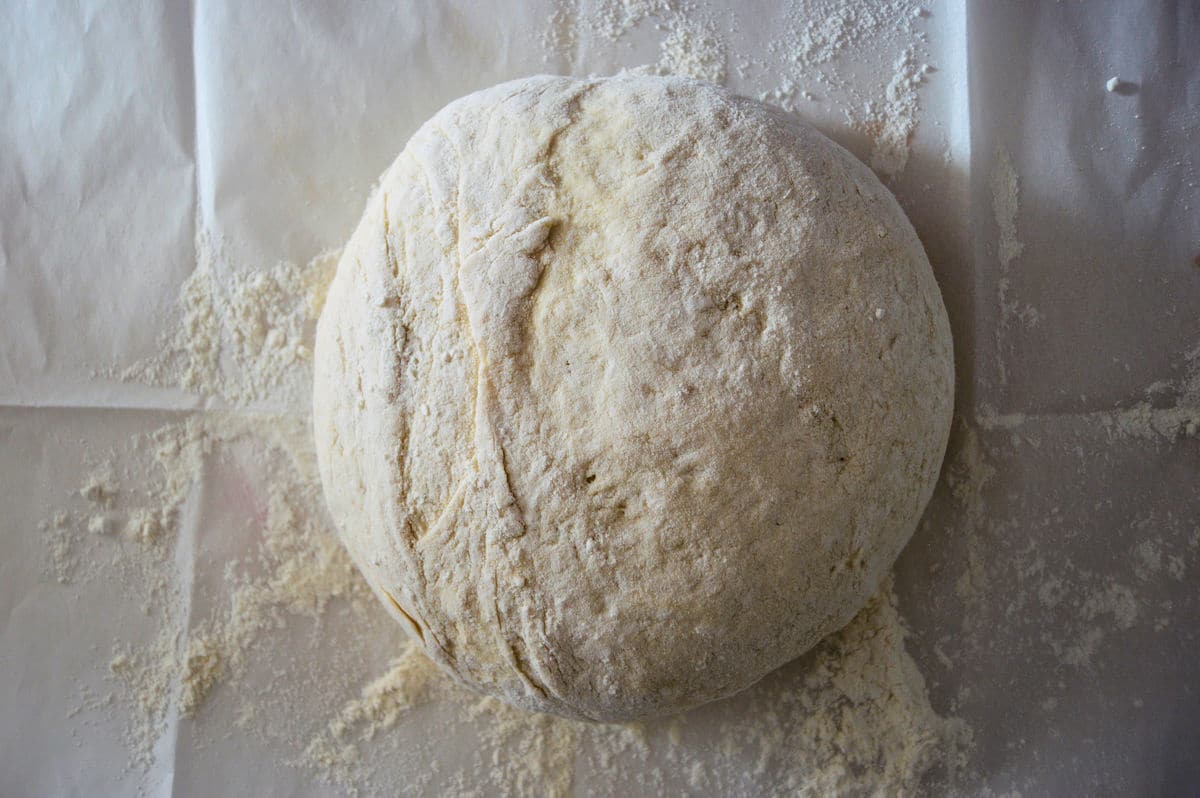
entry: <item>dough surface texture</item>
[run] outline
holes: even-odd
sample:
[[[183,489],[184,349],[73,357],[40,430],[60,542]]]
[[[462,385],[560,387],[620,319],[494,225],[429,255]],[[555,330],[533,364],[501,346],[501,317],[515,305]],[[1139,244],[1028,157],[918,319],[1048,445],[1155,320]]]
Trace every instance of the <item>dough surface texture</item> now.
[[[866,167],[822,134],[767,106],[690,79],[624,75],[586,80],[541,76],[506,83],[453,102],[420,128],[382,178],[341,258],[317,331],[313,425],[323,485],[340,536],[377,595],[439,665],[467,685],[525,708],[579,718],[619,721],[675,712],[740,691],[843,626],[870,597],[911,535],[935,484],[950,428],[953,387],[951,337],[944,307],[923,247],[895,200]]]

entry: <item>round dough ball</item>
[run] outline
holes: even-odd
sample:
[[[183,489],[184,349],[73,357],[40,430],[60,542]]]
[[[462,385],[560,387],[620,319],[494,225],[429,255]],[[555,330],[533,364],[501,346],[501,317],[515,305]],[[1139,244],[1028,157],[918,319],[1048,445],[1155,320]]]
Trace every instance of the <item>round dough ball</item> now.
[[[587,80],[541,76],[511,82],[459,99],[421,127],[383,177],[340,261],[317,331],[314,432],[326,496],[343,542],[379,597],[440,666],[466,684],[519,706],[571,717],[615,721],[675,712],[742,690],[845,624],[875,591],[920,518],[939,471],[951,420],[953,371],[947,316],[922,245],[897,203],[867,168],[823,135],[774,109],[695,80],[625,75]]]

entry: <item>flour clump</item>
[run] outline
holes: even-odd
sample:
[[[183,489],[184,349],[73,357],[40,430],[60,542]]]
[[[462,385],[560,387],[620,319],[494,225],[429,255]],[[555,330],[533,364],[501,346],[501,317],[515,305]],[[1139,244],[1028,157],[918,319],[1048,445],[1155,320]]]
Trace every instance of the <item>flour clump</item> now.
[[[339,534],[376,594],[436,663],[467,685],[525,708],[596,720],[628,720],[679,711],[742,690],[846,624],[873,594],[913,531],[939,472],[950,424],[953,381],[950,332],[941,298],[919,239],[894,199],[867,168],[827,138],[778,110],[696,80],[640,75],[584,80],[542,76],[513,81],[457,100],[419,129],[383,177],[341,259],[317,329],[313,423],[321,475]]]

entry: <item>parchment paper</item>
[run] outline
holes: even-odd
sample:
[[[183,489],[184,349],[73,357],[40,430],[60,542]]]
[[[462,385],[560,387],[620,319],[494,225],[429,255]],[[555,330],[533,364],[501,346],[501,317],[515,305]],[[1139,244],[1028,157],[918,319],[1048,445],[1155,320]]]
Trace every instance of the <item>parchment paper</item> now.
[[[959,422],[949,458],[952,463],[975,436],[995,471],[981,488],[988,525],[967,517],[947,478],[897,569],[902,611],[915,630],[910,644],[941,711],[958,713],[975,729],[967,793],[1018,789],[1028,795],[1183,794],[1200,784],[1200,640],[1194,569],[1181,579],[1138,577],[1129,566],[1136,545],[1150,535],[1191,563],[1200,529],[1200,441],[1116,436],[1102,418],[1147,399],[1167,407],[1180,380],[1200,339],[1200,58],[1200,10],[1191,2],[1140,8],[1128,3],[961,4],[935,3],[922,23],[934,72],[920,92],[921,112],[908,167],[889,183],[922,236],[945,296],[955,331]],[[238,248],[230,263],[302,262],[347,239],[371,185],[419,124],[452,98],[503,80],[537,72],[604,73],[657,60],[655,38],[639,34],[617,49],[582,30],[570,56],[544,58],[540,37],[554,8],[549,3],[397,2],[262,4],[200,0],[194,3],[27,3],[0,9],[0,343],[0,795],[323,793],[310,774],[278,763],[292,753],[273,742],[234,737],[204,744],[177,718],[168,722],[149,776],[132,769],[115,727],[79,709],[81,687],[103,678],[113,639],[148,640],[153,633],[120,583],[98,581],[65,591],[47,576],[39,521],[68,503],[91,464],[79,453],[104,450],[212,399],[95,376],[100,367],[129,365],[156,352],[180,284],[194,267],[196,219]],[[1069,667],[1051,650],[1056,633],[1021,595],[1042,573],[1083,568],[1135,592],[1140,622],[1101,641],[1088,665]],[[779,30],[781,8],[757,2],[711,8],[735,53],[760,51]],[[226,503],[212,493],[222,477],[211,472],[186,513],[180,548],[204,580],[204,546],[237,548],[238,541],[203,538]],[[1002,267],[990,177],[1002,149],[1019,175],[1018,257]],[[870,145],[831,101],[805,106],[804,115],[864,158]],[[1000,564],[985,600],[964,598],[962,579],[979,556]],[[770,77],[730,71],[730,86],[751,95],[774,88]],[[362,678],[386,661],[386,640],[362,654]],[[994,630],[981,641],[963,618]],[[1062,606],[1063,630],[1082,609]],[[1104,90],[1112,75],[1127,82],[1118,93]]]

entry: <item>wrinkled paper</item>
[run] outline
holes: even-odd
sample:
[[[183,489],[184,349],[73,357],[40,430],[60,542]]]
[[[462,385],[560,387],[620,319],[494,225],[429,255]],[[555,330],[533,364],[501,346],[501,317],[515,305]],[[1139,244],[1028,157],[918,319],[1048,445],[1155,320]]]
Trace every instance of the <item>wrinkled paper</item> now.
[[[1122,436],[1103,420],[1144,400],[1166,406],[1189,369],[1187,354],[1200,344],[1200,58],[1200,11],[1188,2],[1147,8],[1125,3],[968,4],[935,2],[921,24],[930,64],[908,166],[888,181],[927,246],[955,332],[959,421],[944,482],[897,570],[901,609],[914,630],[910,648],[925,673],[938,711],[958,714],[975,729],[967,786],[1059,795],[1172,791],[1200,782],[1193,745],[1200,730],[1196,575],[1139,577],[1128,564],[1140,539],[1156,534],[1167,551],[1188,554],[1180,519],[1200,523],[1200,441]],[[555,9],[549,3],[397,2],[264,4],[200,0],[192,4],[12,3],[0,14],[0,397],[0,793],[7,795],[127,794],[141,784],[152,795],[323,793],[310,773],[280,764],[297,752],[242,735],[200,743],[178,717],[167,721],[149,774],[131,768],[117,727],[80,709],[82,684],[101,688],[114,640],[147,641],[154,633],[115,579],[64,590],[44,569],[46,543],[37,525],[72,500],[91,465],[79,448],[100,452],[207,403],[205,397],[100,376],[154,355],[171,326],[177,290],[196,264],[196,224],[224,239],[245,268],[306,260],[349,237],[372,184],[420,123],[451,99],[501,81],[537,72],[600,74],[657,61],[656,39],[643,31],[617,48],[581,28],[569,53],[545,55],[541,37]],[[1123,630],[1108,623],[1086,666],[1070,666],[1053,653],[1056,632],[1027,601],[1049,573],[1083,569],[1132,593],[1139,623]],[[737,30],[728,31],[730,86],[752,96],[775,88],[772,75],[738,73],[735,54],[756,52],[779,33],[779,10],[768,3],[737,4]],[[992,454],[980,495],[987,518],[969,517],[950,474],[970,435]],[[1017,177],[1019,255],[1001,263],[994,176],[1001,153]],[[211,495],[185,512],[179,555],[198,581],[214,578],[196,547],[238,548],[237,539],[207,541]],[[865,159],[869,142],[830,99],[806,104],[800,113]],[[970,594],[970,569],[1008,561],[981,596]],[[363,679],[387,662],[387,651],[364,652]],[[962,625],[969,604],[975,630]]]

